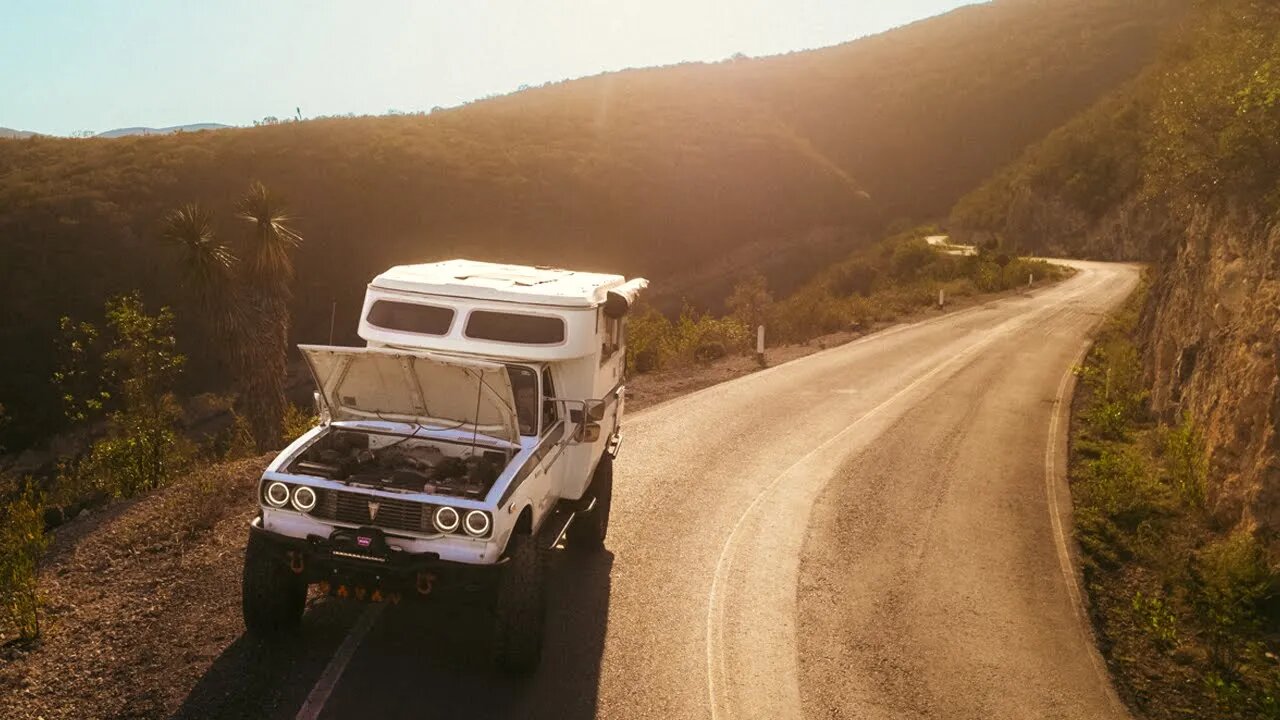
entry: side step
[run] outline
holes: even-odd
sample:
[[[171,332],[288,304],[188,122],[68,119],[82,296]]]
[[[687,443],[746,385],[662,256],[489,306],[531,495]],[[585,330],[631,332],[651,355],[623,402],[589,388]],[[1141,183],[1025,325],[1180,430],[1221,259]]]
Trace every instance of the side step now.
[[[597,501],[593,496],[590,502],[585,508],[575,507],[577,502],[560,502],[543,524],[539,536],[544,542],[543,546],[547,549],[559,549],[563,547],[564,540],[568,530],[574,519],[579,515],[589,513],[594,510]]]

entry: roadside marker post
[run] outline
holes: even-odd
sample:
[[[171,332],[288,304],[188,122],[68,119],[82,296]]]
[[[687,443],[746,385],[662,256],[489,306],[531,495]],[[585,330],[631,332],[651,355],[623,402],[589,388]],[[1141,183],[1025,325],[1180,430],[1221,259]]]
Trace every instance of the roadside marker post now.
[[[756,359],[761,367],[765,367],[765,358],[764,354],[765,346],[765,326],[762,324],[757,327]]]
[[[940,288],[938,294],[938,306],[941,310],[945,308],[945,289]]]

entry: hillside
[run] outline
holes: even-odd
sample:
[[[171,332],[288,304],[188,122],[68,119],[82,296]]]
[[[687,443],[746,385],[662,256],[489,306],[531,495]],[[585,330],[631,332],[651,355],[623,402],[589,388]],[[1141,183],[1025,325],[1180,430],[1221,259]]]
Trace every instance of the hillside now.
[[[969,240],[1044,252],[1151,260],[1150,289],[1110,324],[1080,375],[1087,386],[1075,424],[1073,483],[1083,560],[1101,645],[1115,671],[1118,687],[1141,717],[1280,718],[1280,676],[1275,661],[1280,633],[1280,365],[1280,73],[1280,6],[1258,0],[1200,2],[1176,41],[1141,76],[1049,136],[956,205],[950,223],[953,233]],[[1106,418],[1119,418],[1120,431],[1107,430]]]
[[[173,256],[157,241],[159,217],[181,203],[198,200],[216,211],[220,235],[233,240],[244,233],[229,209],[251,180],[259,179],[287,198],[306,243],[299,253],[294,335],[300,340],[327,339],[330,302],[337,300],[338,342],[350,341],[364,281],[390,264],[459,255],[618,270],[655,279],[654,299],[668,309],[685,297],[703,305],[720,301],[741,268],[760,266],[781,295],[897,219],[934,217],[1022,149],[1134,75],[1153,55],[1161,32],[1187,4],[1185,0],[1005,0],[958,11],[847,45],[778,57],[629,71],[552,85],[425,116],[327,119],[207,133],[78,140],[38,138],[0,142],[0,261],[10,272],[0,296],[14,321],[0,327],[6,373],[0,374],[0,401],[15,418],[0,443],[18,449],[56,428],[57,405],[50,385],[52,335],[60,315],[92,316],[109,294],[140,287],[149,300],[178,305],[182,339],[191,344],[193,315],[182,303]],[[196,366],[188,376],[216,385],[217,368]],[[194,359],[210,356],[197,347],[186,348]]]

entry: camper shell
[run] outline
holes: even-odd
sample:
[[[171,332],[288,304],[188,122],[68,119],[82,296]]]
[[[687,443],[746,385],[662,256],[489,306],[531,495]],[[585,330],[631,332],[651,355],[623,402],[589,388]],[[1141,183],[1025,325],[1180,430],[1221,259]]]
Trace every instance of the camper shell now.
[[[617,275],[462,260],[393,267],[369,282],[358,328],[366,347],[299,346],[316,382],[321,423],[292,443],[268,467],[259,486],[260,515],[253,523],[245,568],[245,617],[250,629],[268,634],[296,621],[308,584],[344,596],[394,600],[432,595],[449,577],[474,587],[478,578],[494,581],[497,659],[511,669],[529,669],[536,663],[541,634],[541,553],[566,546],[593,549],[603,546],[611,504],[612,464],[620,446],[625,395],[625,318],[646,281]]]

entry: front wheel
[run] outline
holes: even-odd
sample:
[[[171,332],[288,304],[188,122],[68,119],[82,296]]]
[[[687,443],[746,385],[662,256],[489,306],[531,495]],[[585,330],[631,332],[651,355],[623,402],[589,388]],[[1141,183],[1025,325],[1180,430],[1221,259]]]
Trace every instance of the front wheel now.
[[[251,535],[246,550],[243,573],[242,594],[242,611],[246,629],[253,635],[264,638],[274,637],[296,629],[300,623],[305,607],[307,586],[297,575],[293,574],[282,558],[273,555],[269,546],[255,535]]]
[[[543,560],[534,538],[526,534],[513,534],[509,542],[508,558],[498,583],[495,613],[494,653],[496,664],[505,671],[521,675],[530,674],[539,664],[542,649],[546,604]]]
[[[566,533],[566,546],[574,549],[591,550],[603,549],[608,530],[612,491],[612,456],[606,453],[601,459],[593,475],[589,492],[594,501],[594,505],[590,512],[575,516]]]

